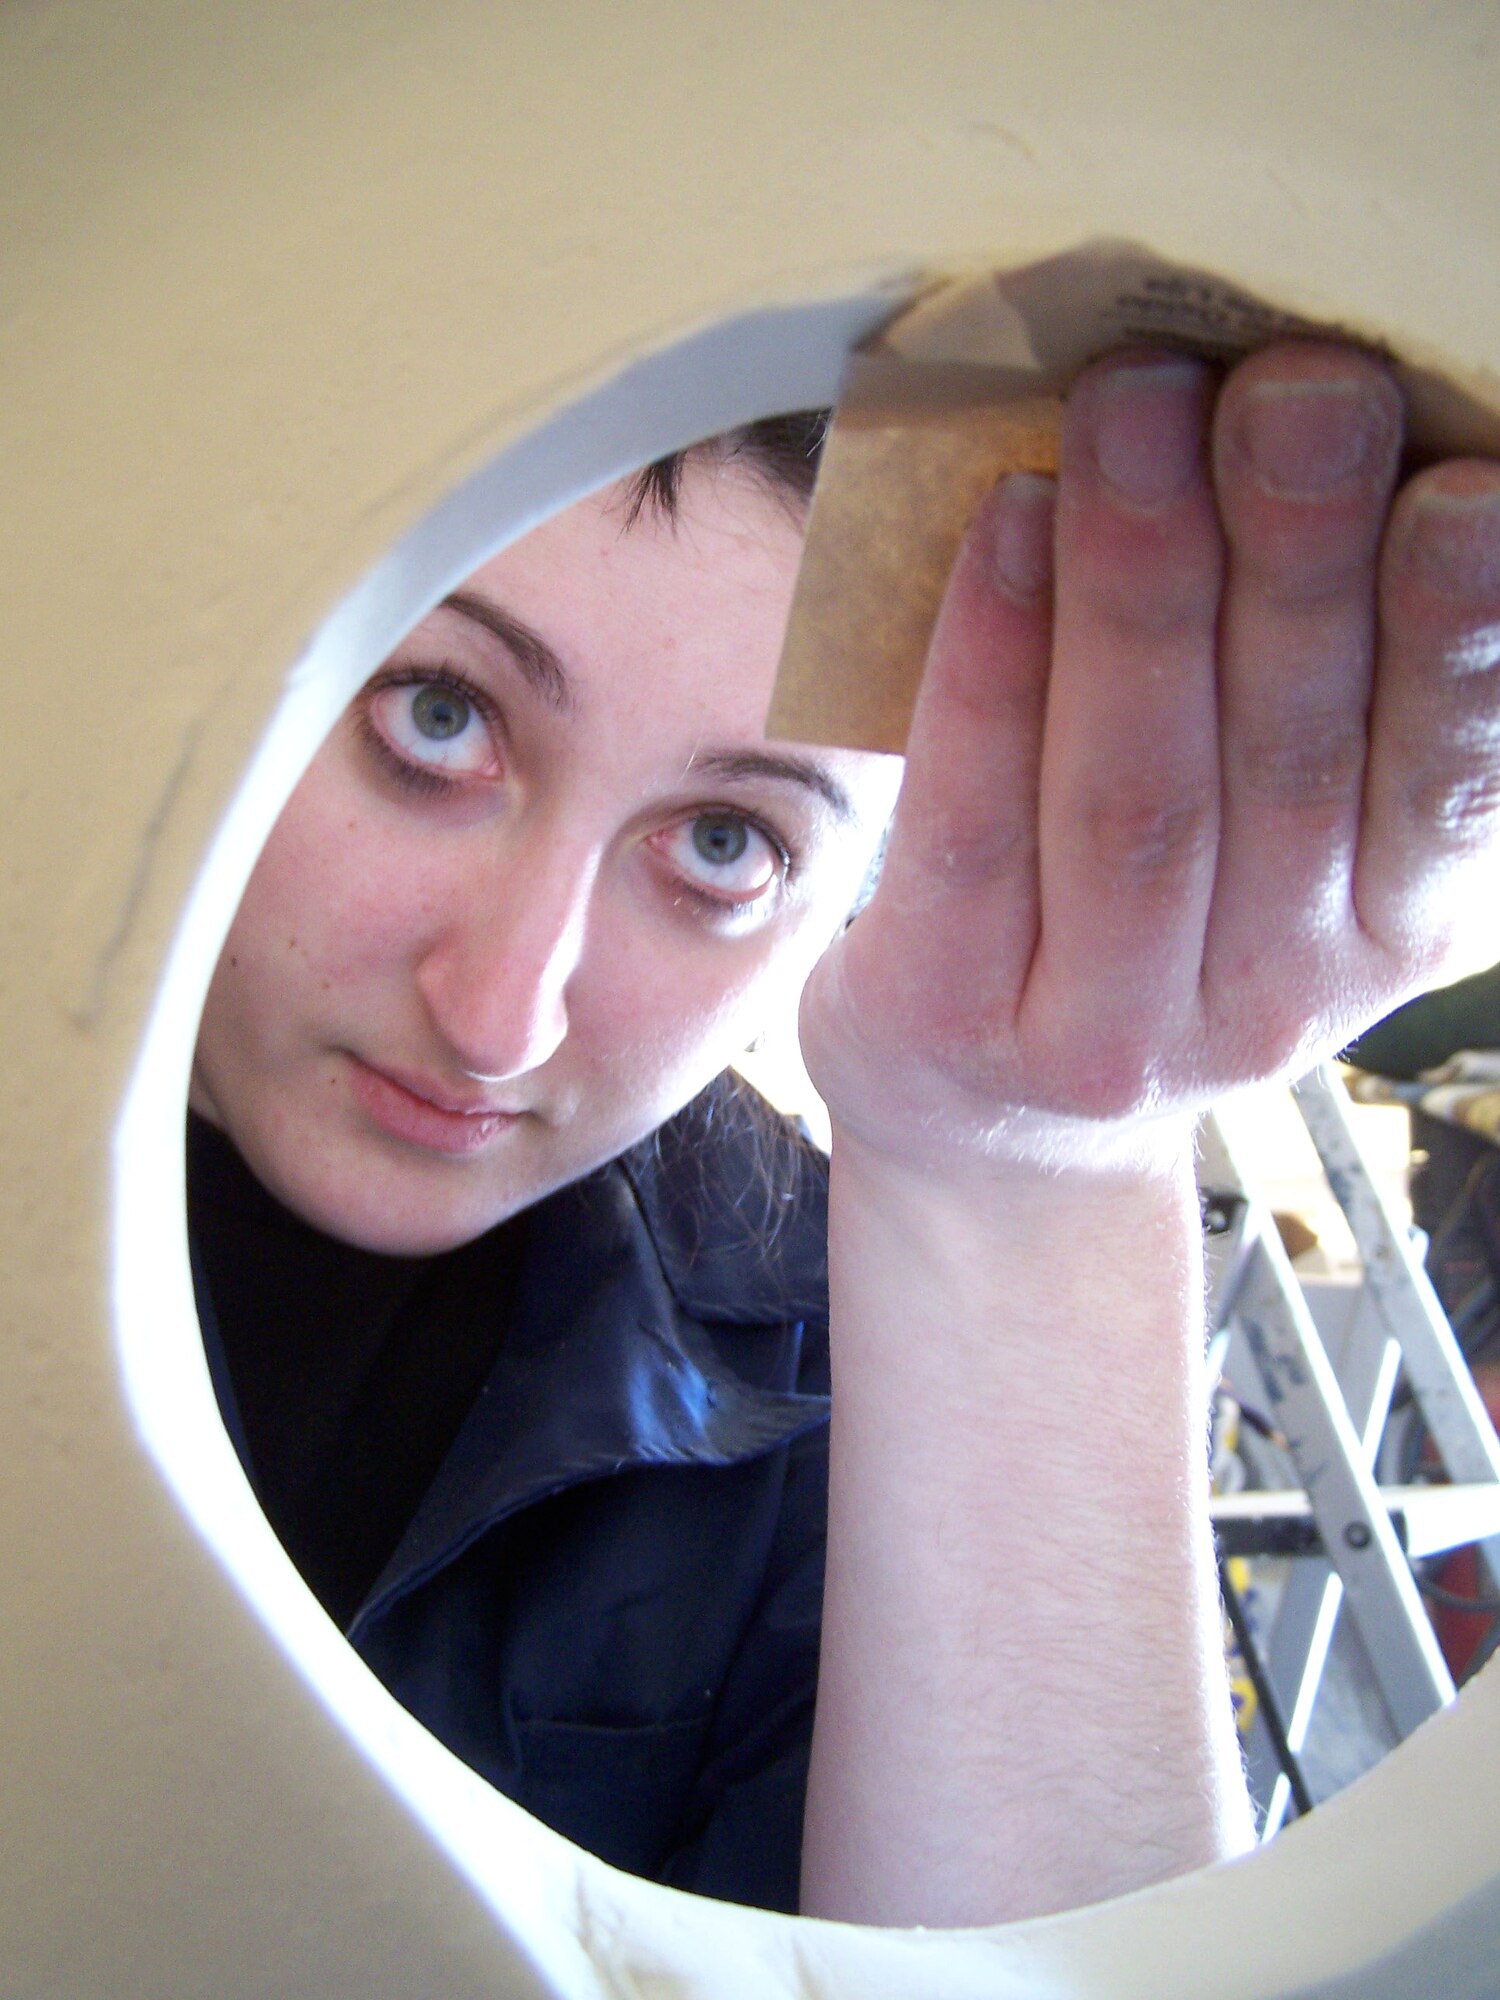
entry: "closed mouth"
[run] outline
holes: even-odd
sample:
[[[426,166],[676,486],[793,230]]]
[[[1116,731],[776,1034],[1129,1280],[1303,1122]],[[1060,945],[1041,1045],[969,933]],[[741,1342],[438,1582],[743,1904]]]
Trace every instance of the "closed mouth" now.
[[[493,1103],[483,1098],[463,1099],[441,1086],[403,1072],[386,1069],[352,1057],[355,1063],[400,1090],[439,1111],[452,1116],[470,1118],[516,1117],[522,1115],[518,1109]]]
[[[460,1158],[486,1150],[526,1113],[474,1098],[464,1100],[425,1079],[376,1067],[348,1052],[353,1097],[371,1122],[387,1135],[425,1152]]]

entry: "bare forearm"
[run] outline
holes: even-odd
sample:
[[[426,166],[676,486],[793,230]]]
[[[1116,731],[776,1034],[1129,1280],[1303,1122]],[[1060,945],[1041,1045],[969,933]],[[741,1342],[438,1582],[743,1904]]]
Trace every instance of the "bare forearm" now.
[[[804,1861],[804,1907],[810,1912],[881,1923],[970,1924],[1005,1920],[1099,1899],[1222,1858],[1249,1842],[1250,1826],[1224,1678],[1207,1508],[1201,1276],[1196,1205],[1186,1161],[1176,1173],[1046,1177],[1021,1169],[955,1189],[909,1176],[836,1147],[831,1231],[836,1409],[825,1638]]]
[[[1250,1830],[1223,1684],[1207,1511],[1197,1226],[1184,1154],[1156,1142],[1241,1084],[1301,1070],[1435,975],[1464,906],[1488,891],[1496,828],[1496,684],[1472,665],[1495,654],[1500,468],[1467,460],[1428,468],[1400,490],[1402,399],[1378,361],[1327,344],[1268,347],[1216,383],[1198,363],[1142,350],[1091,364],[1070,389],[1057,488],[1007,480],[975,515],[934,632],[881,889],[815,972],[802,1003],[803,1049],[834,1119],[834,1479],[825,1657],[807,1822],[807,1907],[880,1921],[985,1922],[1108,1895],[1233,1852]]]

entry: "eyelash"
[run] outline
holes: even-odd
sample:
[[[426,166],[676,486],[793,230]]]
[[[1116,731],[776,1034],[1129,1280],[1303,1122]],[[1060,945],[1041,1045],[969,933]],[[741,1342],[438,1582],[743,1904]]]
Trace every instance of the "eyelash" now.
[[[710,817],[720,814],[741,820],[765,840],[779,861],[779,870],[769,890],[738,899],[718,895],[679,876],[674,887],[674,901],[692,903],[705,917],[721,919],[747,913],[778,899],[794,876],[797,865],[796,855],[777,831],[757,815],[738,806],[720,806],[704,805],[673,824],[679,827],[701,817]]]
[[[362,689],[355,712],[355,723],[362,742],[395,781],[412,793],[429,798],[455,795],[469,781],[444,775],[440,770],[408,761],[376,725],[370,709],[375,696],[393,688],[441,687],[465,700],[495,735],[503,735],[503,723],[491,696],[456,668],[446,664],[440,668],[396,668],[376,676]],[[721,921],[748,912],[782,894],[797,870],[797,855],[777,829],[755,813],[733,804],[713,805],[703,804],[673,825],[690,824],[696,818],[720,813],[740,820],[764,839],[780,865],[769,895],[764,892],[737,899],[719,895],[678,875],[674,885],[674,901],[689,904],[706,919]]]
[[[370,711],[374,697],[393,688],[441,687],[465,701],[496,737],[504,734],[501,719],[491,696],[458,670],[446,665],[440,668],[394,669],[376,676],[362,688],[354,718],[362,741],[395,780],[414,793],[428,797],[452,795],[469,782],[462,777],[449,777],[436,768],[413,763],[403,756],[378,727]]]

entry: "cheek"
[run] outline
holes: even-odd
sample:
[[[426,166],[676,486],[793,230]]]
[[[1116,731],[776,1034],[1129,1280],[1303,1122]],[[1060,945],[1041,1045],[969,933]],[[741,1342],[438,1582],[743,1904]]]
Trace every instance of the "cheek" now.
[[[603,961],[572,1014],[575,1046],[602,1084],[617,1095],[657,1093],[677,1102],[694,1093],[742,1052],[782,1009],[790,1018],[814,948],[800,939],[782,939],[756,952],[700,945],[681,952],[641,946],[611,965]]]
[[[423,923],[423,873],[401,843],[390,839],[368,814],[311,784],[312,772],[274,827],[253,873],[226,943],[226,953],[262,971],[278,965],[290,978],[302,971],[329,985],[367,976],[376,968],[400,959]]]

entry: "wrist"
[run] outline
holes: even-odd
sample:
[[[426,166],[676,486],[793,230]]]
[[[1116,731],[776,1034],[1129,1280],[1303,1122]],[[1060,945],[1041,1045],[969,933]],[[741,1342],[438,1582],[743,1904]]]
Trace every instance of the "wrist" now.
[[[980,1124],[925,1115],[897,1131],[831,1112],[832,1153],[847,1177],[922,1200],[1012,1204],[1031,1201],[1053,1209],[1076,1197],[1091,1201],[1140,1200],[1153,1188],[1178,1192],[1194,1175],[1198,1115],[1181,1112],[1125,1121],[1094,1121],[1021,1109]]]
[[[964,1383],[975,1345],[996,1362],[1004,1355],[1010,1384],[1035,1369],[1054,1380],[1064,1358],[1077,1352],[1093,1369],[1105,1348],[1118,1360],[1144,1349],[1151,1360],[1131,1363],[1151,1377],[1202,1361],[1202,1237],[1190,1139],[1132,1164],[1044,1170],[1017,1160],[969,1162],[938,1173],[836,1133],[830,1187],[830,1252],[839,1295],[896,1292],[922,1300],[922,1317],[942,1332],[934,1344],[906,1351],[902,1366],[955,1369]],[[851,1318],[861,1342],[883,1336],[904,1349],[911,1317],[861,1309]],[[1078,1330],[1083,1324],[1096,1328],[1096,1345],[1079,1351]],[[838,1311],[840,1345],[848,1345],[851,1319]]]

